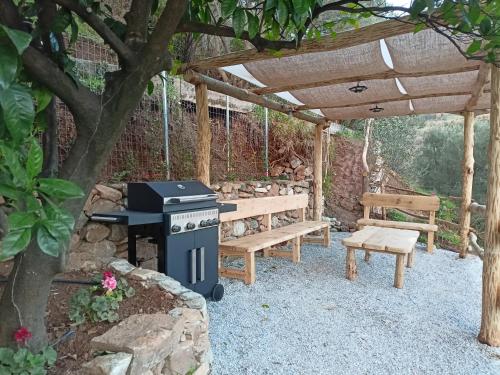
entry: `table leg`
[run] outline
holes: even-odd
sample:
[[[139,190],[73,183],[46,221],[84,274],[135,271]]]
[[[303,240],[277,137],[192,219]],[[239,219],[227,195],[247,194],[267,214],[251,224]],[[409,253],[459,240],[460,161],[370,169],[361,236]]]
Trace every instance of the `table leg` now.
[[[366,250],[365,252],[364,261],[368,263],[371,257],[371,255],[370,251]]]
[[[355,255],[355,249],[350,247],[347,247],[346,266],[346,278],[352,281],[356,279],[357,273],[357,269]]]
[[[408,252],[407,259],[407,267],[409,268],[413,267],[414,263],[415,252],[415,248],[413,248],[413,249],[409,254]]]
[[[399,254],[397,255],[396,256],[396,266],[394,282],[394,287],[399,288],[403,288],[404,280],[404,266],[406,254]]]

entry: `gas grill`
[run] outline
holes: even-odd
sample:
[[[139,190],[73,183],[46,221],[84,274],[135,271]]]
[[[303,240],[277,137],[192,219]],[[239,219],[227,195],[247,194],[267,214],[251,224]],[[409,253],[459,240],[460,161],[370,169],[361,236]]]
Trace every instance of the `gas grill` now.
[[[218,282],[218,235],[219,213],[236,210],[236,205],[216,202],[217,194],[199,181],[170,181],[166,182],[141,182],[128,184],[128,203],[126,211],[96,213],[90,218],[95,221],[124,224],[128,225],[128,262],[137,265],[136,244],[137,238],[150,238],[150,242],[157,244],[158,270],[177,280],[183,285],[205,296],[217,301],[222,298],[224,289]]]

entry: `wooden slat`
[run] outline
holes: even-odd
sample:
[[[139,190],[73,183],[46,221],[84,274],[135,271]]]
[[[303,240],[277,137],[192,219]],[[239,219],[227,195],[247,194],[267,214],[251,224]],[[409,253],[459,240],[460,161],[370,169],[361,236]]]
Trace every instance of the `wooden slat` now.
[[[232,212],[222,213],[220,215],[220,221],[223,222],[231,221],[251,217],[287,211],[307,207],[309,198],[307,194],[296,194],[298,195],[288,196],[268,197],[243,199],[224,201],[224,203],[233,203],[237,205],[237,210]]]
[[[409,22],[401,22],[401,20],[392,20],[378,23],[361,28],[338,33],[334,39],[329,35],[319,39],[304,40],[298,49],[283,49],[279,51],[279,56],[282,57],[317,52],[332,51],[367,43],[394,36],[410,33],[414,31],[415,25]],[[179,70],[179,72],[184,72],[190,69],[199,70],[247,63],[253,61],[257,61],[276,58],[276,52],[267,50],[261,51],[254,48],[246,50],[184,64]],[[409,20],[406,17],[402,20]]]
[[[360,248],[361,248],[364,242],[373,234],[377,232],[378,228],[368,226],[361,230],[353,233],[352,236],[349,237],[342,240],[342,244],[347,247]]]
[[[384,251],[395,253],[408,253],[412,251],[417,241],[419,234],[417,231],[404,230],[389,228],[384,228],[367,226],[362,230],[354,233],[353,236],[342,241],[345,246],[371,250]]]
[[[407,222],[391,221],[387,220],[367,219],[359,219],[357,222],[358,225],[369,225],[381,227],[401,229],[404,230],[413,230],[429,232],[429,231],[434,232],[438,231],[438,226],[434,224],[419,223]]]
[[[219,270],[219,274],[222,276],[230,278],[234,278],[244,280],[245,278],[245,272],[244,270],[240,270],[229,268],[222,268]]]
[[[247,252],[252,252],[256,251],[291,240],[295,238],[321,229],[330,224],[322,222],[298,222],[300,223],[291,224],[281,228],[274,229],[271,231],[262,232],[250,235],[233,240],[222,242],[219,246],[223,254],[240,251]]]
[[[440,202],[438,196],[430,196],[432,197],[408,195],[390,194],[363,193],[362,203],[364,206],[368,206],[392,208],[404,208],[413,210],[432,211],[438,211]]]

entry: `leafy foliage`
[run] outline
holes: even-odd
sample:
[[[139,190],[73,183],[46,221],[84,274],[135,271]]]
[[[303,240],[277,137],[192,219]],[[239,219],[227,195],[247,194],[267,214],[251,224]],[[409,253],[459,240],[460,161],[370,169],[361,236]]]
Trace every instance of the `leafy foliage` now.
[[[8,217],[9,231],[3,240],[0,252],[0,260],[14,256],[26,248],[35,234],[40,250],[51,256],[58,256],[60,248],[68,239],[75,223],[73,217],[60,206],[67,199],[79,198],[83,196],[81,189],[71,182],[62,179],[41,177],[43,161],[43,152],[37,137],[43,129],[37,128],[35,118],[43,118],[45,109],[52,98],[50,92],[34,83],[25,81],[19,57],[31,42],[31,36],[23,32],[0,26],[0,63],[0,194],[7,198],[8,204],[15,209]]]
[[[54,365],[57,357],[56,351],[51,347],[47,346],[40,353],[34,354],[24,347],[16,350],[9,348],[0,348],[0,375],[12,375],[16,374],[29,375],[42,375],[47,373],[47,367],[50,367]]]
[[[125,298],[131,297],[135,294],[135,290],[127,284],[126,279],[120,278],[117,283],[117,288],[110,292],[106,292],[100,284],[87,288],[80,288],[70,299],[70,307],[69,316],[70,320],[77,324],[81,324],[88,320],[92,322],[98,322],[105,321],[112,322],[117,321],[119,317],[117,311],[119,308],[119,303]]]

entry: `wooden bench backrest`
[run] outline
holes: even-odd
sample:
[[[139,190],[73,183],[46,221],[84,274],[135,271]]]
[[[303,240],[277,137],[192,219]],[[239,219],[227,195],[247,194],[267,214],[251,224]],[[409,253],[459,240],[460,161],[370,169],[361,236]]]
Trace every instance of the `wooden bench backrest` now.
[[[436,196],[422,196],[408,195],[390,194],[368,193],[364,193],[361,204],[366,207],[398,208],[421,211],[438,211],[440,204],[440,199]]]
[[[223,203],[232,203],[237,204],[237,210],[232,212],[222,213],[220,215],[220,221],[224,222],[243,219],[246,218],[282,212],[292,210],[297,210],[306,208],[308,206],[309,198],[307,194],[299,194],[297,195],[278,196],[272,197],[250,198],[225,201]]]

